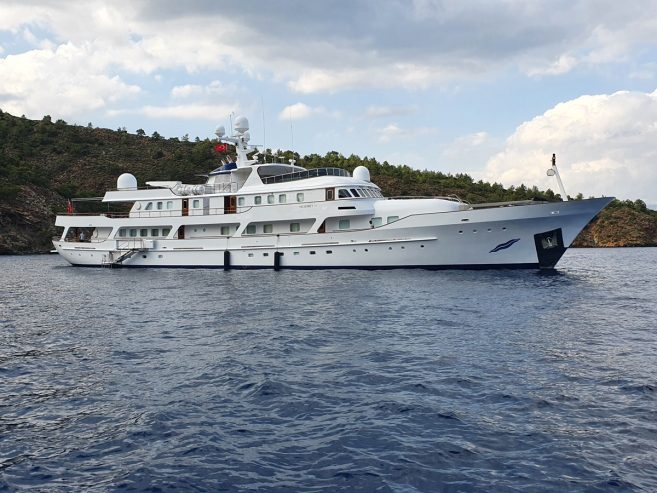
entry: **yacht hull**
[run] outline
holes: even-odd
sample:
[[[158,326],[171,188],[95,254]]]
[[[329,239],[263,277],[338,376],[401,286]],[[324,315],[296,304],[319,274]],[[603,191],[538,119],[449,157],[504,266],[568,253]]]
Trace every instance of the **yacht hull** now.
[[[487,269],[532,268],[552,269],[579,233],[594,216],[613,199],[607,198],[576,201],[545,203],[499,207],[481,207],[460,211],[414,214],[377,228],[308,234],[248,235],[229,237],[152,240],[147,244],[127,246],[119,240],[91,242],[52,241],[57,251],[74,266],[162,267],[205,268],[333,269],[341,268],[378,269],[407,268],[449,269]]]

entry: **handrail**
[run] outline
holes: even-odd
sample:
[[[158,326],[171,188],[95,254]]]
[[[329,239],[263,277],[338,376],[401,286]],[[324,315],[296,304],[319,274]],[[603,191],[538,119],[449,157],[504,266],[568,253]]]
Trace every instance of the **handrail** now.
[[[350,175],[348,171],[340,168],[328,167],[330,168],[319,168],[289,173],[266,177],[261,177],[263,184],[268,184],[281,183],[322,176],[340,176],[349,177]]]
[[[419,199],[439,199],[462,203],[465,204],[469,204],[456,195],[450,195],[448,196],[401,196],[387,197],[386,200],[398,200]]]
[[[158,218],[181,217],[196,217],[222,215],[231,216],[229,215],[245,213],[254,206],[238,206],[235,213],[226,213],[224,207],[214,208],[208,208],[208,214],[203,214],[204,208],[189,209],[190,211],[199,211],[199,213],[194,213],[183,216],[181,210],[159,210],[120,212],[106,212],[84,213],[68,213],[56,214],[59,216],[84,217],[97,216],[102,216],[110,218]],[[263,204],[263,206],[270,206],[273,204]],[[277,205],[286,205],[284,204],[274,204]]]

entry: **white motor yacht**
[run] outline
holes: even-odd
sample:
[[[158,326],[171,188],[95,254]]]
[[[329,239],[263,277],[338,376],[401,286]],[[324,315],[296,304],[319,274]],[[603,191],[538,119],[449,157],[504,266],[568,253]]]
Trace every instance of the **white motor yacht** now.
[[[140,188],[135,177],[127,172],[118,177],[116,190],[107,191],[101,201],[109,203],[130,203],[131,207],[128,213],[62,214],[57,216],[56,225],[63,228],[62,235],[53,240],[56,251],[72,264],[78,266],[256,268],[289,269],[346,268],[451,268],[468,269],[519,268],[552,269],[587,223],[614,198],[609,197],[572,201],[547,202],[529,201],[472,205],[454,198],[385,198],[365,167],[358,166],[351,177],[346,170],[335,168],[305,169],[294,164],[262,163],[248,155],[257,149],[249,145],[248,120],[238,117],[233,135],[227,136],[221,126],[216,133],[221,142],[235,146],[236,159],[209,173],[206,184],[190,185],[174,181],[153,181]],[[548,174],[558,174],[554,163]]]

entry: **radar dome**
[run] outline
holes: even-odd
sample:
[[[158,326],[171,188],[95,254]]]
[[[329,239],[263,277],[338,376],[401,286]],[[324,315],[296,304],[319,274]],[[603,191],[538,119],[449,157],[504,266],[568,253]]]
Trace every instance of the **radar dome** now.
[[[354,169],[353,176],[357,180],[370,182],[370,174],[368,168],[364,166],[359,166]]]
[[[137,190],[137,180],[135,176],[129,173],[123,173],[118,177],[117,182],[117,190]]]
[[[243,116],[240,116],[236,118],[234,127],[236,131],[242,133],[248,130],[249,130],[249,123],[247,118]]]
[[[224,136],[225,134],[225,129],[223,125],[219,126],[218,126],[215,131],[215,135],[220,138]]]

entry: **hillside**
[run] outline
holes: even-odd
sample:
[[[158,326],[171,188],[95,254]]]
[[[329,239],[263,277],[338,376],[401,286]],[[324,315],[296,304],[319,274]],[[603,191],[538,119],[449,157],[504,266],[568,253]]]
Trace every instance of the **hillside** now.
[[[188,183],[199,183],[202,179],[197,176],[216,167],[221,156],[214,151],[214,140],[164,139],[160,135],[129,134],[123,129],[113,130],[72,125],[60,120],[53,122],[48,115],[41,120],[31,120],[0,112],[0,254],[46,252],[51,248],[50,239],[56,232],[54,221],[57,212],[65,210],[66,198],[102,196],[107,189],[114,188],[117,176],[124,172],[134,173],[141,185],[147,180],[181,180]],[[467,175],[414,170],[407,166],[396,166],[370,158],[354,156],[346,157],[332,151],[323,156],[313,154],[303,157],[288,151],[283,157],[287,159],[294,157],[299,165],[309,168],[333,166],[352,170],[359,165],[368,166],[374,183],[380,186],[386,196],[407,196],[456,195],[471,203],[530,199],[559,200],[551,190],[543,191],[525,186],[505,188],[500,185],[474,181]],[[639,201],[613,202],[577,239],[576,246],[657,246],[657,213],[649,210]],[[90,210],[99,204],[79,204],[78,211]]]

